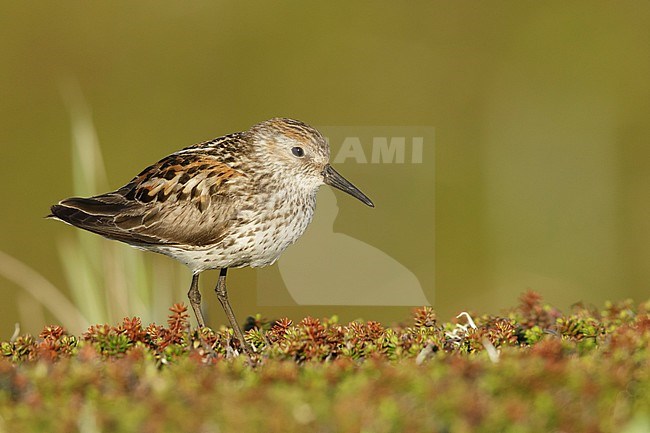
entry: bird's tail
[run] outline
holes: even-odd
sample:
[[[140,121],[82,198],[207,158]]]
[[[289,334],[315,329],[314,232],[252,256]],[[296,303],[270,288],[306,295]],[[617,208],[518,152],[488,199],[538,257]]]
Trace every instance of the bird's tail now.
[[[123,195],[116,193],[110,193],[88,198],[73,197],[63,200],[51,207],[51,213],[46,217],[59,220],[76,227],[98,234],[107,238],[124,242],[135,246],[160,243],[160,239],[145,233],[139,233],[135,230],[129,229],[135,225],[141,225],[143,219],[142,208],[131,204]]]
[[[115,226],[114,219],[125,207],[124,198],[116,194],[107,194],[105,195],[87,198],[74,197],[62,200],[57,204],[51,206],[51,214],[47,215],[47,218],[57,219],[71,225],[106,236],[108,235],[107,231],[112,231],[111,228]]]
[[[74,197],[63,200],[51,207],[51,213],[48,217],[56,218],[73,225],[80,225],[104,217],[113,217],[125,206],[117,197],[105,196],[86,198]]]

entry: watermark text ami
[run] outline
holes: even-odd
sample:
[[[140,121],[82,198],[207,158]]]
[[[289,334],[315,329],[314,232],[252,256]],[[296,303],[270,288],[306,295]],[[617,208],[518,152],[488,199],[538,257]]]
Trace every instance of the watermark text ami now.
[[[353,136],[349,136],[344,138],[334,158],[334,163],[343,163],[349,160],[353,160],[357,163],[370,163],[374,164],[385,163],[395,163],[400,164],[408,162],[415,164],[422,163],[423,157],[424,137],[419,136],[409,137],[392,137],[380,136],[372,137],[370,151],[364,150],[361,137]]]

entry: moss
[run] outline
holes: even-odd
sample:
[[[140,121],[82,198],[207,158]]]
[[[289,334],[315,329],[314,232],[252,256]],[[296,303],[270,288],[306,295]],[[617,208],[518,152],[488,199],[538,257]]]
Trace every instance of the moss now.
[[[184,305],[173,305],[167,325],[143,325],[138,318],[127,318],[117,325],[93,325],[81,336],[69,335],[61,326],[46,327],[37,338],[27,335],[0,343],[0,428],[7,431],[35,432],[100,431],[123,432],[231,431],[300,432],[309,431],[366,432],[531,432],[548,431],[633,432],[650,430],[650,331],[649,302],[637,305],[627,301],[606,304],[602,310],[576,305],[568,315],[544,303],[539,295],[530,292],[523,295],[518,306],[503,316],[465,316],[453,322],[441,323],[430,307],[415,310],[409,324],[388,327],[373,321],[341,324],[336,317],[321,320],[308,317],[296,323],[284,318],[271,323],[258,316],[248,321],[246,337],[257,355],[253,364],[244,358],[229,329],[190,329]]]

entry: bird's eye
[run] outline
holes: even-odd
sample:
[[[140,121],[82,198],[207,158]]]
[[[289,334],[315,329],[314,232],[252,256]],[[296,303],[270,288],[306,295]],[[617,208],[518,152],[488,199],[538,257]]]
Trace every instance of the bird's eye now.
[[[294,156],[299,157],[303,157],[305,154],[304,149],[301,147],[293,147],[291,150]]]

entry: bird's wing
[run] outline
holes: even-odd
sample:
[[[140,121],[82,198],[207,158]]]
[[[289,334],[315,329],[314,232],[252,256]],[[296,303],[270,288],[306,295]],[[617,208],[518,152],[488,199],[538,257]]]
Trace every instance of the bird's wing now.
[[[235,221],[242,199],[238,191],[249,182],[248,177],[242,172],[221,161],[217,157],[197,149],[197,151],[182,151],[167,157],[146,169],[125,186],[114,192],[88,198],[69,198],[52,207],[52,216],[71,224],[109,238],[135,245],[185,245],[204,246],[216,244],[223,238],[228,229]]]

